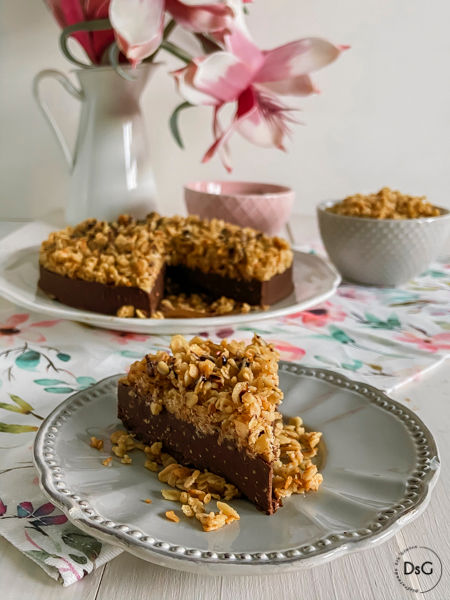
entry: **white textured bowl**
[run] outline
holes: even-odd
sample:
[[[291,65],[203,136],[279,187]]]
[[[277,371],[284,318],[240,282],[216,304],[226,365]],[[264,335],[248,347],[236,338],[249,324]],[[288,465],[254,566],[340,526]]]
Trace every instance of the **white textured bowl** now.
[[[320,204],[317,209],[321,237],[330,259],[345,279],[369,285],[394,286],[402,284],[423,272],[438,255],[448,236],[450,229],[450,212],[440,206],[441,216],[401,220],[364,218],[340,215],[325,210],[337,202],[330,201]]]

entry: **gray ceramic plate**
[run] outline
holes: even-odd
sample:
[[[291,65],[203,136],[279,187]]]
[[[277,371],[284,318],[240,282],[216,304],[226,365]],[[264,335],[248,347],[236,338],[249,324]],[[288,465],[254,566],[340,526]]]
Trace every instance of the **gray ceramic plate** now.
[[[115,417],[117,376],[113,376],[67,399],[45,420],[36,437],[34,455],[43,491],[61,509],[76,526],[105,541],[117,545],[141,558],[169,567],[190,571],[220,574],[263,574],[313,566],[352,551],[369,547],[388,538],[416,517],[425,508],[438,475],[439,461],[436,445],[430,432],[415,414],[371,386],[353,382],[329,371],[305,368],[291,363],[280,363],[280,379],[285,395],[281,411],[287,416],[301,415],[308,428],[324,432],[318,460],[325,480],[318,493],[291,497],[274,516],[266,516],[245,500],[232,501],[242,519],[216,532],[204,533],[196,520],[184,518],[177,524],[164,519],[164,511],[180,506],[162,499],[160,491],[163,486],[155,475],[143,468],[143,453],[136,453],[132,465],[124,465],[115,459],[112,467],[102,467],[101,460],[110,454],[107,446],[102,454],[88,446],[91,434],[106,439],[119,424]],[[142,502],[146,497],[154,501],[149,505]]]

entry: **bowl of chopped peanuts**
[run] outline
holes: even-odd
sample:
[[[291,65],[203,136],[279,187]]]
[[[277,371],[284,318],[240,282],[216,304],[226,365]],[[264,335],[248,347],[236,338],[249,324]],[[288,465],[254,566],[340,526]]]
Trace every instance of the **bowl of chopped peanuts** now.
[[[447,239],[450,229],[450,211],[430,204],[425,197],[410,196],[384,187],[378,193],[365,195],[357,194],[340,201],[323,202],[317,209],[321,237],[330,259],[346,280],[368,285],[395,286],[405,283],[425,270],[433,260],[437,258]]]

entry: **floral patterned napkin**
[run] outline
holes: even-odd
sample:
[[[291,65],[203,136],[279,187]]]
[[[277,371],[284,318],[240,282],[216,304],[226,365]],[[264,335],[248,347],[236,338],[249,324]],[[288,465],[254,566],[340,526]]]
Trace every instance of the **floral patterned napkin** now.
[[[125,370],[129,363],[150,351],[167,347],[169,338],[165,336],[130,334],[97,329],[80,324],[57,320],[44,320],[37,314],[28,313],[5,301],[0,301],[0,534],[37,563],[51,576],[67,586],[121,553],[118,548],[105,544],[77,529],[41,494],[31,457],[34,434],[47,414],[71,393],[89,387],[102,378]],[[273,342],[283,358],[310,366],[329,368],[388,391],[437,365],[450,353],[450,261],[433,265],[425,274],[400,289],[378,289],[343,284],[332,299],[317,307],[279,319],[261,321],[253,325],[198,333],[219,337],[249,338],[254,330]]]

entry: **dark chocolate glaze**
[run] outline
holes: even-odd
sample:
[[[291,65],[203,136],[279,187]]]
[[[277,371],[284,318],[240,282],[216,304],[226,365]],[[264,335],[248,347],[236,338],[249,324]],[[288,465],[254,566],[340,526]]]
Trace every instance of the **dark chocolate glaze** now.
[[[167,266],[167,275],[174,280],[182,283],[183,292],[203,291],[213,298],[218,298],[222,296],[230,297],[239,302],[245,302],[252,305],[271,305],[286,297],[294,291],[292,272],[292,266],[282,273],[276,275],[267,281],[234,279],[213,273],[205,273],[198,269],[191,269],[183,265]]]
[[[273,466],[260,457],[251,457],[243,450],[239,450],[229,439],[219,443],[217,434],[201,434],[194,425],[179,419],[166,410],[156,415],[151,415],[149,399],[129,396],[130,387],[124,384],[118,384],[118,415],[129,432],[135,434],[136,438],[146,444],[162,441],[165,449],[181,464],[201,469],[206,469],[223,477],[238,488],[242,494],[267,514],[273,514],[279,506],[278,501],[272,497],[272,488]]]
[[[120,307],[126,305],[131,305],[138,309],[145,310],[149,315],[156,310],[163,295],[164,289],[164,276],[165,268],[163,267],[157,277],[152,290],[149,294],[138,287],[133,287],[109,285],[96,282],[70,278],[50,271],[40,265],[40,275],[38,286],[44,292],[69,306],[85,310],[95,311],[99,313],[115,315]]]
[[[292,277],[292,266],[282,273],[267,281],[235,279],[212,273],[206,274],[197,269],[190,269],[184,266],[169,266],[162,268],[150,293],[136,287],[118,286],[71,278],[48,270],[41,265],[38,286],[41,290],[66,305],[85,310],[114,315],[121,306],[131,305],[150,314],[157,310],[164,293],[165,274],[185,292],[204,292],[214,299],[224,296],[253,305],[271,305],[289,295],[294,289]],[[189,317],[199,316],[194,314]]]

